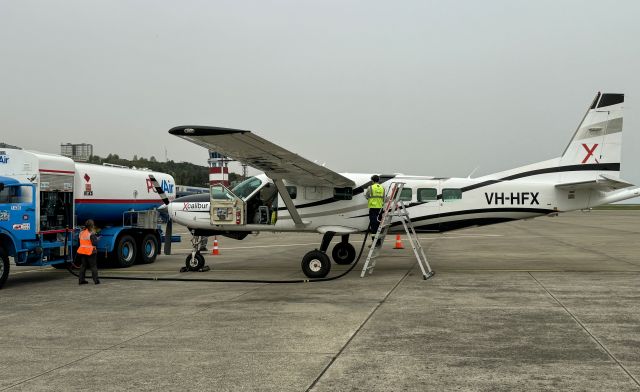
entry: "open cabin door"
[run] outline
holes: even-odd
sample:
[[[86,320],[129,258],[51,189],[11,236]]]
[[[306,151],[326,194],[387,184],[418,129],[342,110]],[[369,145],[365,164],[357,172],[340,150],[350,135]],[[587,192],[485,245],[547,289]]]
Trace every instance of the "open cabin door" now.
[[[245,217],[245,202],[222,184],[217,184],[210,187],[210,210],[211,224],[216,225],[242,225],[246,224]]]

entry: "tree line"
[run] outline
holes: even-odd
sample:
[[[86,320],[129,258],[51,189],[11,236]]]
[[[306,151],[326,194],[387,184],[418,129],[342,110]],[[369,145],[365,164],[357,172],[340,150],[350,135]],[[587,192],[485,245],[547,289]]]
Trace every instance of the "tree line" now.
[[[105,158],[95,155],[90,157],[88,163],[101,164],[105,163],[141,169],[144,168],[159,172],[170,174],[174,177],[176,184],[188,186],[205,187],[209,187],[209,167],[185,162],[176,162],[172,160],[165,162],[159,162],[153,155],[148,159],[134,155],[133,159],[120,158],[118,154],[110,154]],[[229,181],[233,184],[241,180],[241,176],[235,173],[229,173]]]

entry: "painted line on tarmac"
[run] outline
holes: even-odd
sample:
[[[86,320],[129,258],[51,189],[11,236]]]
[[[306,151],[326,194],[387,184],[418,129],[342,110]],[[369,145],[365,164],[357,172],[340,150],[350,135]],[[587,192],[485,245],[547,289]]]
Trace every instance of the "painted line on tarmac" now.
[[[318,245],[318,242],[314,242],[312,243],[287,244],[262,245],[249,246],[237,247],[219,247],[220,250],[227,250],[248,249],[260,248],[283,247],[305,246],[314,245]],[[172,248],[172,250],[191,251],[191,248]]]
[[[490,235],[470,235],[448,236],[426,237],[419,237],[420,240],[430,240],[451,239],[457,239],[478,238],[489,238],[504,237],[504,235],[492,234]]]

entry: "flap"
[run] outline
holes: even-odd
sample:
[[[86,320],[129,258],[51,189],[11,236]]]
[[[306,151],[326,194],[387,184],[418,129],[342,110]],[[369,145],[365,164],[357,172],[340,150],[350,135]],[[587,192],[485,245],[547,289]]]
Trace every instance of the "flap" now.
[[[250,131],[216,127],[196,126],[180,126],[173,128],[168,132],[191,142],[217,152],[253,167],[263,171],[271,179],[284,179],[293,183],[304,186],[351,187],[355,186],[353,181],[327,168],[312,162],[256,135]]]

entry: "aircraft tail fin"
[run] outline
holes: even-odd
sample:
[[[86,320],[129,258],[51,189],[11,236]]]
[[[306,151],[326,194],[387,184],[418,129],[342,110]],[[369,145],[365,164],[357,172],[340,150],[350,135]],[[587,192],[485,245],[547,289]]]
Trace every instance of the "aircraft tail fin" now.
[[[598,93],[586,113],[566,148],[560,160],[560,166],[589,165],[582,170],[592,169],[598,171],[603,170],[612,175],[619,176],[621,157],[623,113],[624,94]]]

